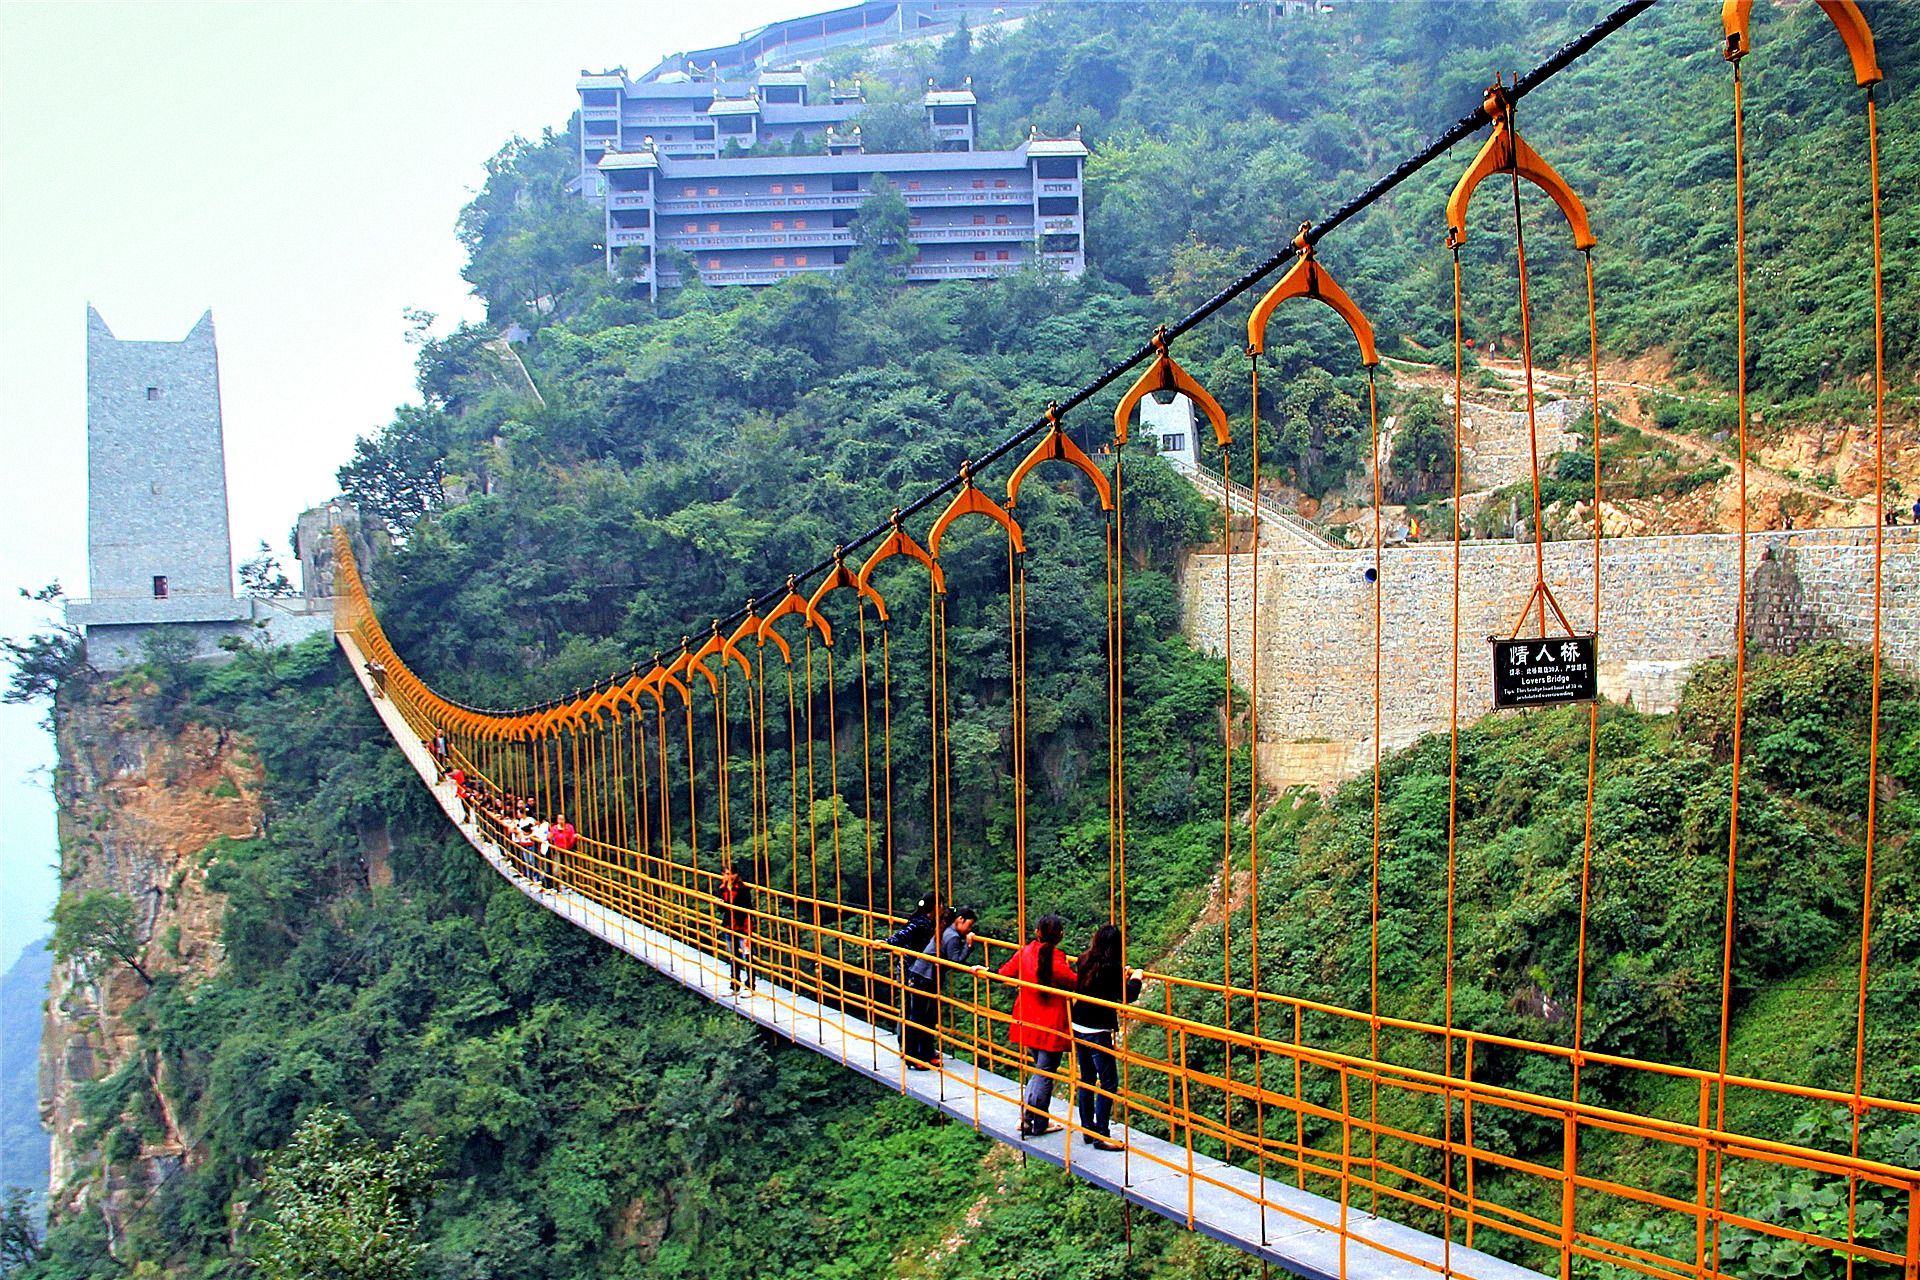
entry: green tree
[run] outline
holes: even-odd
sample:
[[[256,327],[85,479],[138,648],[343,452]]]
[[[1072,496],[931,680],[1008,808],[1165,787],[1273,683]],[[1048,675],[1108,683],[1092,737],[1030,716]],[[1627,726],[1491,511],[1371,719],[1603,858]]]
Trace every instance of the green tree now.
[[[1407,501],[1441,489],[1450,489],[1454,463],[1453,432],[1439,402],[1432,397],[1420,396],[1409,401],[1400,411],[1394,434],[1391,467],[1396,479],[1405,483]]]
[[[85,659],[83,637],[78,628],[56,624],[53,629],[20,639],[9,637],[0,638],[0,654],[12,667],[5,692],[0,694],[0,703],[21,704],[52,697],[66,682],[96,674]],[[45,605],[54,605],[65,593],[56,580],[34,592],[21,587],[19,595]]]
[[[353,460],[338,469],[337,478],[343,494],[356,503],[360,510],[385,522],[391,531],[404,534],[421,516],[440,508],[446,499],[442,485],[447,447],[447,417],[435,410],[419,406],[403,406],[391,424],[373,436],[357,439]]]
[[[421,1211],[431,1197],[433,1164],[424,1146],[403,1135],[388,1151],[366,1137],[349,1116],[324,1106],[308,1115],[284,1150],[267,1155],[262,1190],[268,1215],[255,1222],[252,1258],[269,1280],[405,1280],[416,1275],[427,1247],[413,1239]]]
[[[848,273],[857,285],[872,287],[891,282],[902,268],[914,260],[917,250],[910,237],[911,215],[908,205],[895,184],[884,175],[875,174],[867,198],[862,202],[851,224],[852,236],[857,246],[849,256]]]
[[[154,978],[139,960],[141,946],[136,908],[129,897],[107,890],[91,890],[84,894],[62,893],[50,916],[55,930],[49,945],[59,962],[77,961],[79,970],[90,981],[99,981],[119,962],[131,967],[151,988]]]
[[[279,560],[266,541],[261,539],[257,554],[239,565],[239,574],[244,594],[265,598],[285,598],[296,594],[295,588],[282,569]]]
[[[7,1187],[0,1202],[0,1278],[26,1274],[26,1268],[43,1257],[40,1238],[31,1205],[31,1191],[22,1187]]]

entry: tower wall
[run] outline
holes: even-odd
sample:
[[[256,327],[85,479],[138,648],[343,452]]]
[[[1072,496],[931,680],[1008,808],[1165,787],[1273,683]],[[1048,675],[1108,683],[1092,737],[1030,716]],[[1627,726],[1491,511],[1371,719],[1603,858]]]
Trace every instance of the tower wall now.
[[[214,325],[209,311],[179,343],[117,340],[96,310],[88,308],[88,520],[90,592],[93,602],[157,601],[156,579],[165,577],[166,599],[233,600],[232,566]]]

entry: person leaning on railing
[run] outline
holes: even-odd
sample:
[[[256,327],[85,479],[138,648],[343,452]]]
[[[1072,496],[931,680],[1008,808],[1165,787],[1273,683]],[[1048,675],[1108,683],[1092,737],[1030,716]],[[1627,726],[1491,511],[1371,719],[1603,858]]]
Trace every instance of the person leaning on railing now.
[[[1076,1050],[1077,1098],[1084,1141],[1103,1151],[1123,1150],[1111,1137],[1110,1118],[1119,1078],[1114,1050],[1119,1011],[1111,1006],[1133,1002],[1141,994],[1143,971],[1125,969],[1121,932],[1113,923],[1097,928],[1089,946],[1076,963],[1078,995],[1089,999],[1074,999],[1071,1008],[1071,1026]]]
[[[906,1032],[902,1048],[909,1070],[924,1071],[939,1066],[937,1026],[939,1018],[939,994],[942,983],[941,967],[933,957],[937,955],[955,965],[965,965],[974,945],[971,935],[978,917],[977,908],[963,907],[942,912],[947,925],[937,941],[929,940],[921,955],[908,964],[906,974]]]
[[[935,933],[933,914],[936,898],[930,891],[920,897],[904,923],[897,929],[878,940],[885,947],[895,947],[903,951],[916,952],[924,949]],[[880,960],[882,971],[887,979],[896,981],[903,967],[894,953],[883,951]],[[902,1010],[902,1027],[904,1023],[904,1010],[897,985],[895,999],[890,1002],[890,1007]],[[895,1034],[901,1034],[902,1028],[896,1028]]]

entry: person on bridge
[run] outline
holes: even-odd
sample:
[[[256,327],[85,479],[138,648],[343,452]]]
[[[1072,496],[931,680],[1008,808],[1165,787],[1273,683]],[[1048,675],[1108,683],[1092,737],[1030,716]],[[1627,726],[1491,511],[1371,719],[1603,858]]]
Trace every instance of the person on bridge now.
[[[1054,1079],[1068,1044],[1069,1006],[1067,995],[1075,989],[1076,975],[1059,949],[1066,925],[1062,917],[1051,913],[1039,919],[1034,938],[999,967],[1000,976],[1021,981],[1008,1034],[1010,1043],[1029,1049],[1032,1072],[1025,1089],[1025,1110],[1020,1127],[1022,1136],[1036,1137],[1060,1131],[1064,1127],[1049,1115]]]
[[[1119,1085],[1114,1047],[1118,1024],[1118,1010],[1109,1006],[1133,1002],[1140,994],[1144,974],[1138,969],[1126,973],[1120,928],[1109,923],[1096,930],[1089,946],[1075,964],[1077,997],[1071,1005],[1071,1024],[1076,1052],[1078,1105],[1084,1141],[1103,1151],[1119,1151],[1125,1148],[1112,1140],[1110,1124],[1113,1101]]]
[[[905,922],[898,929],[878,940],[883,946],[898,948],[903,951],[917,952],[925,948],[935,933],[933,913],[936,903],[936,895],[930,892],[921,895]],[[890,953],[883,953],[884,973],[889,977],[901,971],[901,963]],[[895,991],[889,1003],[890,1007],[901,1011],[902,1027],[905,1015],[902,1000],[903,988]],[[901,1033],[897,1026],[895,1034]]]
[[[750,991],[755,987],[751,967],[752,889],[736,865],[729,865],[721,877],[717,893],[721,909],[722,940],[726,948],[729,967],[731,992],[737,994],[741,988],[743,973],[746,988]]]
[[[448,741],[444,729],[436,727],[428,747],[436,765],[436,785],[447,776],[449,752]]]
[[[570,866],[571,860],[569,855],[577,843],[578,833],[575,827],[568,822],[564,813],[557,813],[549,829],[548,842],[555,855],[553,871],[556,879],[562,879]]]
[[[462,808],[462,821],[470,825],[473,821],[472,798],[466,773],[463,768],[455,767],[448,775],[455,784],[456,796]]]
[[[909,1070],[924,1071],[939,1066],[937,1026],[942,974],[936,955],[955,965],[965,965],[974,945],[971,935],[979,914],[975,908],[963,907],[942,912],[946,927],[937,943],[930,940],[921,954],[908,965],[906,976],[906,1031],[903,1048]]]
[[[543,817],[533,823],[530,832],[534,845],[533,855],[530,861],[531,878],[537,886],[544,887],[546,882],[546,869],[551,864],[551,823]]]

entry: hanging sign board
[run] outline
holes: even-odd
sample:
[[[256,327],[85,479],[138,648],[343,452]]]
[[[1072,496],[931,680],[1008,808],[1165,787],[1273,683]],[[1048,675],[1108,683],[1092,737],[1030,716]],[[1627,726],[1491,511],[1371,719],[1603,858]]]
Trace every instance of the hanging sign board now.
[[[1496,708],[1527,707],[1589,702],[1597,698],[1597,635],[1563,636],[1509,640],[1492,637],[1494,704]]]

